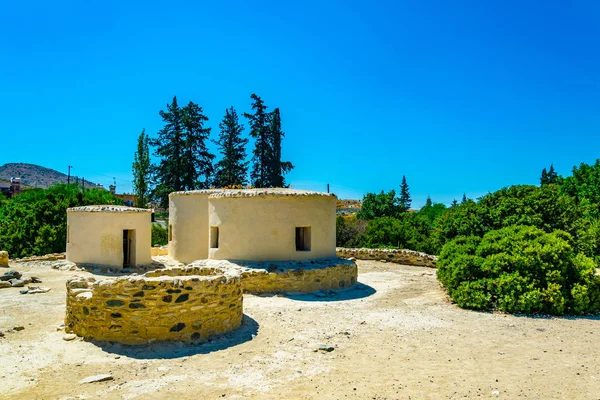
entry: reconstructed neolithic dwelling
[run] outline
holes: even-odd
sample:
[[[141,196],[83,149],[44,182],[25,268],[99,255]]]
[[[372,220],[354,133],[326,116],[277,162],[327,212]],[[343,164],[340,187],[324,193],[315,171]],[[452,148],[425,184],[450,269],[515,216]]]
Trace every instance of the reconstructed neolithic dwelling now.
[[[195,260],[208,259],[258,261],[278,261],[303,260],[335,257],[335,224],[337,199],[334,194],[286,189],[247,189],[245,190],[203,190],[171,193],[169,197],[169,255],[180,262],[189,263]]]
[[[336,197],[327,193],[281,189],[249,189],[245,190],[208,190],[171,193],[169,197],[169,257],[186,265],[169,266],[140,275],[120,277],[116,279],[74,278],[67,282],[66,330],[87,338],[116,341],[129,344],[148,343],[159,340],[197,341],[238,328],[242,322],[242,293],[305,293],[352,287],[357,281],[357,267],[354,262],[336,257],[335,238]],[[69,208],[67,258],[78,263],[108,265],[118,267],[150,263],[151,224],[148,210],[110,206]]]
[[[151,263],[151,210],[123,206],[105,205],[68,208],[67,213],[67,235],[66,256],[67,260],[80,264],[84,264],[109,267],[119,269],[144,265]]]

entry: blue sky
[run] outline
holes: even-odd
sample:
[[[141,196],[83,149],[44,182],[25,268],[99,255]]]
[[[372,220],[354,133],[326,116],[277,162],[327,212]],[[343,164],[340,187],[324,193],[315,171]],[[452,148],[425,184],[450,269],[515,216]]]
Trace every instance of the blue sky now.
[[[429,194],[434,201],[448,203],[465,193],[473,198],[511,184],[538,182],[541,169],[553,163],[560,174],[568,174],[573,165],[600,159],[600,2],[592,1],[265,1],[232,1],[113,2],[109,1],[3,2],[0,12],[0,138],[3,145],[0,162],[30,162],[64,171],[72,164],[74,174],[108,185],[116,177],[119,191],[131,190],[131,165],[137,137],[144,127],[152,136],[162,126],[158,113],[176,94],[181,104],[192,100],[204,108],[215,136],[225,109],[232,105],[241,113],[250,109],[250,93],[258,93],[270,108],[280,107],[285,135],[283,155],[297,166],[287,179],[296,188],[322,190],[328,182],[340,198],[360,198],[365,192],[396,189],[406,174],[415,206],[421,206]]]

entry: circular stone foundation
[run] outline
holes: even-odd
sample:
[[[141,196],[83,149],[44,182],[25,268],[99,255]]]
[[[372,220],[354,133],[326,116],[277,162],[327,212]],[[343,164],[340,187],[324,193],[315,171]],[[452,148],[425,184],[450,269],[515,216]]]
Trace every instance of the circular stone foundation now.
[[[142,344],[157,341],[202,341],[211,336],[225,333],[240,327],[242,320],[242,290],[240,277],[238,273],[215,268],[172,268],[168,269],[152,271],[140,276],[127,276],[114,279],[95,280],[76,277],[67,281],[67,304],[65,324],[65,331],[87,338],[103,341],[113,341],[125,344]]]
[[[187,268],[217,268],[241,275],[241,284],[244,292],[256,294],[281,293],[310,293],[318,291],[347,289],[357,284],[358,269],[356,264],[352,261],[339,258],[327,258],[314,260],[270,262],[257,262],[214,260],[200,260],[193,263]]]

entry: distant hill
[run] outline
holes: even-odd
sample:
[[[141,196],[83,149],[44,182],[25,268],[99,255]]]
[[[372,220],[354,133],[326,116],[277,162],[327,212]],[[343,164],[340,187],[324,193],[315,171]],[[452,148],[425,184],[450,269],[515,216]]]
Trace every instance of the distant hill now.
[[[56,170],[33,164],[19,163],[8,163],[0,166],[0,181],[9,181],[13,177],[21,177],[21,184],[34,187],[43,188],[47,188],[58,183],[67,183],[67,175]],[[85,181],[85,188],[93,188],[97,187],[96,183]],[[71,183],[76,182],[77,177],[71,176]]]

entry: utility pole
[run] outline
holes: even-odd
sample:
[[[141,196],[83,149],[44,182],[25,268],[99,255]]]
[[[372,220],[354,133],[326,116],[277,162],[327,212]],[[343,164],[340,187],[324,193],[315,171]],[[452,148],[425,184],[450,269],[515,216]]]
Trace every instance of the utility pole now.
[[[83,176],[82,178],[82,191],[86,190],[85,189],[85,180]]]
[[[70,171],[72,167],[73,169],[73,167],[69,165],[68,168],[68,181],[67,183],[69,186],[70,182]]]
[[[327,184],[327,193],[330,193],[330,184]]]

